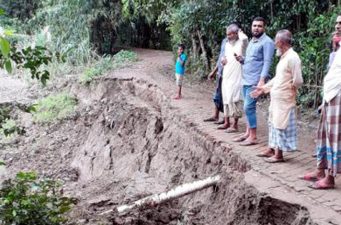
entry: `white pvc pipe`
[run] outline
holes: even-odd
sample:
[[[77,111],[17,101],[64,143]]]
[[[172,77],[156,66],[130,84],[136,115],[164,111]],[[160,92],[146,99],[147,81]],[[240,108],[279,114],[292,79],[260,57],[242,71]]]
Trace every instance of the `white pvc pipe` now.
[[[195,181],[191,183],[187,183],[170,190],[166,192],[161,193],[152,195],[141,199],[136,201],[133,203],[128,205],[124,205],[120,206],[116,209],[119,214],[123,214],[135,208],[138,208],[147,205],[155,205],[171,200],[175,199],[200,190],[207,188],[216,184],[220,181],[221,178],[220,175],[215,175],[217,176],[210,177],[203,180]],[[102,212],[101,215],[109,213],[113,211],[113,210]]]

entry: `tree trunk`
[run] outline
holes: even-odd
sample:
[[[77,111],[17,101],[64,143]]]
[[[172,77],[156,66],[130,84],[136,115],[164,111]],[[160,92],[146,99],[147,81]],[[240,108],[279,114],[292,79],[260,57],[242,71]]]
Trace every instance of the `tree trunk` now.
[[[148,205],[153,206],[160,204],[164,202],[179,198],[186,195],[190,194],[194,192],[199,191],[214,185],[218,183],[221,179],[220,175],[215,175],[217,176],[207,178],[203,180],[195,181],[191,183],[187,183],[170,190],[170,191],[152,195],[141,199],[129,205],[123,205],[116,208],[116,211],[120,214],[123,214],[132,210],[135,208],[141,208]],[[114,212],[115,210],[109,210],[99,214],[102,215]]]
[[[194,59],[197,59],[198,57],[198,50],[196,41],[195,34],[193,33],[191,34],[192,46],[192,54]]]
[[[274,18],[273,5],[273,0],[271,0],[270,3],[271,17],[271,21],[272,23]]]
[[[209,69],[209,64],[207,54],[207,50],[206,50],[203,38],[203,35],[202,35],[200,30],[197,30],[197,34],[199,39],[200,46],[202,51],[202,59],[204,63],[205,69],[205,74]]]

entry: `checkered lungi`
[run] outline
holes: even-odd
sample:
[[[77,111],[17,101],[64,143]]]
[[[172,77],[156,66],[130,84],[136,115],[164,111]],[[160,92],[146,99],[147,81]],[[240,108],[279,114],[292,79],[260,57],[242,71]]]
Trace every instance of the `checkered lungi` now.
[[[213,100],[216,106],[220,112],[223,112],[224,111],[222,95],[221,91],[222,79],[221,75],[218,75],[217,77],[215,91],[213,96]]]
[[[320,122],[317,134],[317,167],[320,169],[328,169],[332,170],[334,177],[337,173],[341,173],[341,93],[340,93],[332,99],[329,103],[325,103],[322,109]]]
[[[289,151],[293,151],[297,150],[297,138],[296,117],[296,112],[295,108],[292,108],[290,112],[289,118],[288,125],[286,129],[278,129],[274,128],[270,121],[269,124],[269,147],[275,149],[280,149],[280,150],[288,152]]]

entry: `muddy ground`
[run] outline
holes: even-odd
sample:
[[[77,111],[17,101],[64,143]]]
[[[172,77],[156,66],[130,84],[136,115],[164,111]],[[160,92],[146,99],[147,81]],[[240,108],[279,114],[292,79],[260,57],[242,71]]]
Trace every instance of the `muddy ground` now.
[[[12,176],[19,170],[36,170],[41,176],[62,180],[64,184],[63,188],[66,195],[78,198],[78,203],[71,213],[71,224],[89,224],[93,225],[108,224],[139,224],[143,225],[166,224],[220,225],[225,224],[283,225],[290,224],[296,225],[315,224],[310,217],[309,210],[303,206],[278,199],[262,192],[245,181],[244,173],[251,169],[251,163],[232,152],[232,146],[215,140],[202,131],[198,125],[191,120],[191,114],[182,112],[177,104],[186,104],[171,99],[174,89],[172,78],[171,54],[167,52],[137,50],[139,54],[139,61],[132,66],[111,72],[106,76],[97,79],[88,86],[78,84],[76,76],[52,82],[47,89],[41,92],[35,87],[27,87],[20,80],[6,77],[6,85],[9,81],[13,86],[0,87],[2,105],[12,105],[12,116],[26,129],[26,134],[1,141],[0,158],[6,162],[6,170],[1,173],[1,180]],[[99,215],[103,212],[152,194],[168,190],[181,184],[208,177],[220,173],[222,180],[218,185],[157,206],[132,211],[124,215],[111,214]],[[78,99],[77,111],[66,119],[49,124],[35,124],[30,113],[23,112],[21,105],[28,105],[50,92],[66,90]],[[209,97],[214,84],[195,85],[186,84],[185,97],[199,104],[210,102]],[[212,105],[202,105],[208,108]],[[267,129],[265,124],[261,129]]]

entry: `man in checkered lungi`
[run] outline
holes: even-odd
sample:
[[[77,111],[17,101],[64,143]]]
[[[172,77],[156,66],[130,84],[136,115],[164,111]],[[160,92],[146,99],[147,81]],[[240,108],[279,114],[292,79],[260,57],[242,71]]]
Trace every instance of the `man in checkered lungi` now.
[[[297,89],[302,85],[303,81],[301,70],[301,61],[298,55],[292,48],[292,35],[290,31],[286,30],[281,30],[276,34],[275,43],[277,50],[276,55],[280,57],[280,60],[276,68],[276,74],[274,78],[262,87],[257,87],[250,95],[255,98],[262,94],[270,92],[271,100],[269,110],[269,148],[256,156],[267,157],[266,161],[270,163],[284,162],[283,152],[295,151],[297,148],[296,115],[296,97]]]
[[[337,173],[341,173],[341,48],[336,53],[335,58],[327,74],[324,79],[323,92],[323,104],[321,114],[320,122],[317,134],[317,144],[316,148],[317,152],[317,169],[313,172],[307,174],[300,178],[309,181],[316,181],[313,185],[309,186],[314,189],[330,189],[335,187],[335,177]],[[341,26],[341,17],[339,15],[337,23]]]

